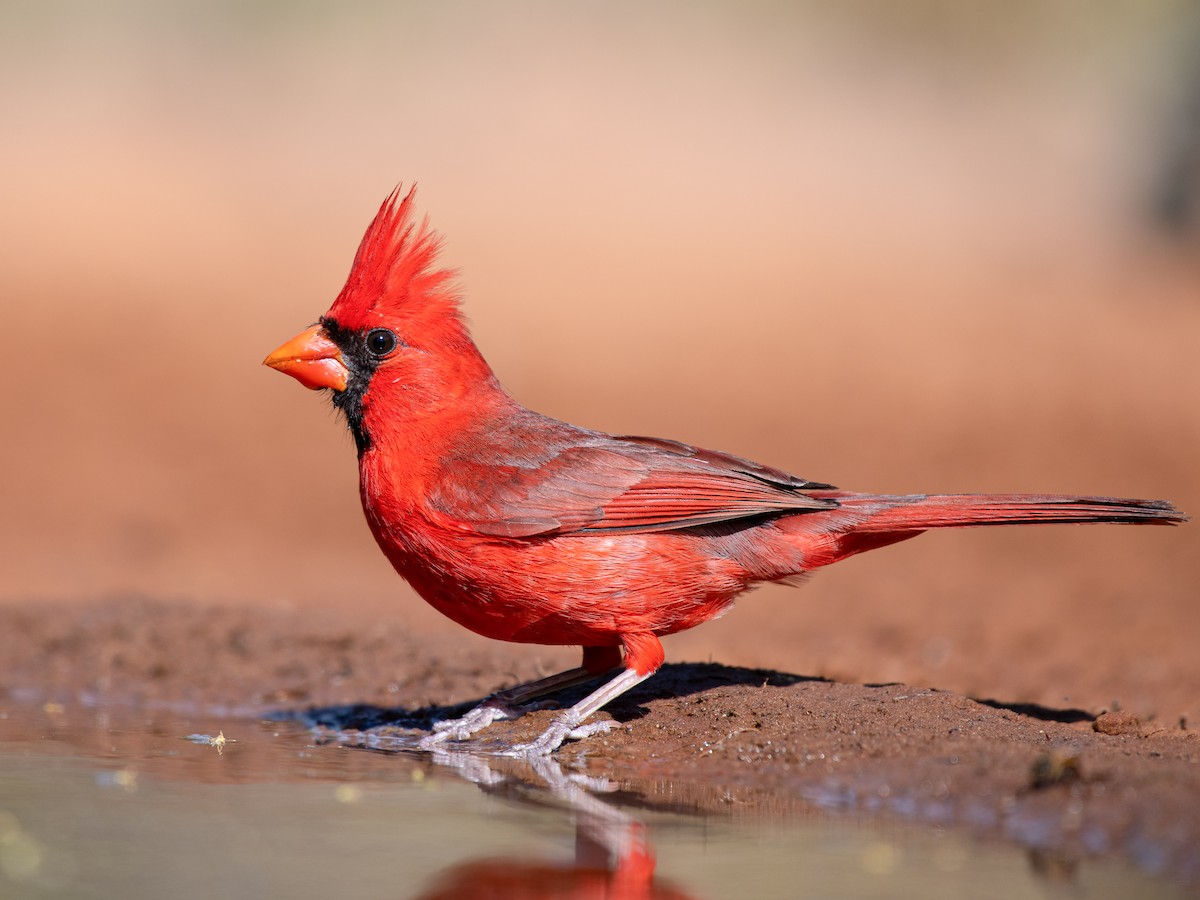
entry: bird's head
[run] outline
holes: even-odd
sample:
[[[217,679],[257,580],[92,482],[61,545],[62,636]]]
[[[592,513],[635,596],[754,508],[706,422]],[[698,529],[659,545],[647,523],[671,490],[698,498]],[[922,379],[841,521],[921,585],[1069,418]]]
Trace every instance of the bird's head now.
[[[334,302],[318,322],[271,353],[263,363],[293,377],[312,390],[331,389],[334,405],[345,415],[362,455],[385,428],[427,415],[453,401],[476,383],[495,381],[471,340],[460,313],[453,272],[436,266],[441,239],[425,222],[412,222],[413,189],[402,196],[399,186],[382,204],[358,248],[347,282]]]

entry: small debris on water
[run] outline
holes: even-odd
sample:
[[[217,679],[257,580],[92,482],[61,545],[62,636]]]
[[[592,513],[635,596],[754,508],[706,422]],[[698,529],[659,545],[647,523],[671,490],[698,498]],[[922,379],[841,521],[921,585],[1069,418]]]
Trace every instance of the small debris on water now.
[[[215,747],[218,751],[218,755],[223,755],[224,746],[228,743],[237,743],[236,739],[227,739],[221,730],[216,737],[206,734],[190,734],[183,738],[193,743],[206,745]]]

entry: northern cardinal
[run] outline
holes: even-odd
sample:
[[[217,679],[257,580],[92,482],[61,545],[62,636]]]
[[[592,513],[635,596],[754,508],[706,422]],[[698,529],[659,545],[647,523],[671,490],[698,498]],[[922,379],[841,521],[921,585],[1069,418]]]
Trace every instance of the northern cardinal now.
[[[582,724],[602,706],[653,674],[665,660],[659,637],[688,629],[723,613],[739,594],[756,583],[786,581],[811,570],[937,527],[1090,522],[1176,525],[1187,517],[1164,501],[1054,495],[874,495],[844,491],[729,454],[662,439],[606,434],[567,424],[526,409],[505,391],[477,349],[461,317],[452,272],[435,267],[441,237],[412,217],[413,193],[396,189],[383,203],[358,248],[346,285],[320,322],[278,348],[263,361],[312,389],[329,389],[358,446],[362,508],[377,542],[400,575],[431,605],[468,629],[497,640],[583,647],[581,667],[498,693],[460,719],[437,724],[425,747],[468,736],[528,701],[622,666],[622,672],[561,714],[539,738],[510,752],[531,755],[552,753],[566,739],[601,730],[607,723]]]

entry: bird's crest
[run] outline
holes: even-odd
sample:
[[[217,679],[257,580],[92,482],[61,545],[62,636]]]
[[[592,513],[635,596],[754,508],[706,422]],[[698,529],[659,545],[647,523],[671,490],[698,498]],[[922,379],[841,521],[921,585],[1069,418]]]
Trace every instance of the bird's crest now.
[[[347,282],[326,315],[347,328],[372,327],[384,319],[407,321],[414,333],[437,329],[438,322],[460,324],[459,299],[454,286],[455,272],[436,268],[437,256],[441,246],[441,237],[430,228],[427,218],[418,225],[413,220],[412,207],[416,190],[415,186],[402,196],[398,185],[382,204],[360,243]]]

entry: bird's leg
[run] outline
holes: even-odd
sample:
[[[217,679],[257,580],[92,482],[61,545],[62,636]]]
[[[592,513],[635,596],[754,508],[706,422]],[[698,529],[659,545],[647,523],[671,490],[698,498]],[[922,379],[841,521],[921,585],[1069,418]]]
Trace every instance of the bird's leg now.
[[[424,738],[418,745],[420,749],[429,750],[439,749],[450,740],[464,740],[497,720],[517,718],[529,710],[522,705],[546,695],[590,680],[620,666],[622,662],[622,650],[620,646],[584,646],[581,666],[573,669],[497,692],[462,717],[433,723],[433,733]]]
[[[553,752],[568,738],[579,739],[595,733],[609,730],[613,723],[607,720],[584,725],[586,719],[605,705],[652,675],[654,670],[639,674],[636,668],[627,668],[614,678],[559,715],[545,732],[532,742],[515,746],[505,751],[503,755],[531,757],[545,756]]]
[[[577,740],[613,727],[611,721],[592,722],[589,726],[582,723],[594,712],[659,671],[664,656],[659,638],[650,631],[628,631],[619,638],[625,653],[625,671],[609,682],[601,685],[569,709],[564,709],[541,735],[527,744],[519,744],[505,751],[505,755],[530,757],[551,755],[568,737]],[[583,665],[595,664],[602,656],[606,660],[615,658],[612,649],[586,647],[583,651]],[[588,650],[593,650],[593,656],[588,656]]]
[[[621,635],[625,670],[574,705],[561,713],[544,733],[532,742],[515,746],[505,751],[505,755],[532,757],[549,755],[567,739],[581,739],[589,735],[609,730],[613,723],[604,721],[583,725],[586,719],[605,705],[648,678],[664,663],[664,651],[658,637],[651,632],[628,632]],[[595,671],[597,666],[621,658],[614,648],[584,648],[584,666]]]

